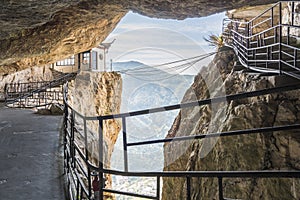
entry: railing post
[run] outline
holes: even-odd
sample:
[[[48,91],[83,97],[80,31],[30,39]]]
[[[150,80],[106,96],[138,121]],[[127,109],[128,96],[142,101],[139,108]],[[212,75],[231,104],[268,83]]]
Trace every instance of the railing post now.
[[[293,27],[294,23],[294,15],[295,7],[295,3],[293,0],[292,5],[291,18],[291,24]]]
[[[38,93],[38,104],[40,107],[41,103],[41,95],[40,94],[42,93]],[[73,112],[72,111],[72,113],[73,113]],[[73,130],[73,127],[72,128]]]
[[[249,35],[250,37],[250,32],[249,28],[250,26],[248,21],[247,26],[247,33],[246,31],[247,35],[246,34],[247,38],[246,45],[247,49],[246,52],[247,56],[246,54],[247,61],[246,59],[247,66],[249,66],[249,49],[250,39]]]
[[[282,48],[282,2],[279,2],[279,59],[278,57],[279,63],[278,62],[279,67],[278,65],[279,69],[279,72],[280,76],[282,74],[281,71],[282,65],[281,67],[282,61],[281,63],[282,56],[282,52],[281,54]]]
[[[252,28],[253,30],[253,21],[250,22],[249,32],[250,30],[249,36],[251,36],[252,38],[253,33]]]
[[[85,154],[86,160],[85,160],[88,164],[89,158],[88,149],[87,128],[87,123],[85,118],[83,118],[84,122],[84,134],[85,150]],[[90,199],[92,195],[91,176],[91,170],[89,166],[87,164],[88,184],[88,189],[89,197]]]
[[[288,26],[287,29],[287,44],[290,45],[290,26]]]
[[[75,124],[74,121],[75,119],[74,112],[75,111],[71,110],[71,132],[70,147],[72,163],[73,166],[71,167],[75,168],[75,153],[74,138],[75,140],[74,133],[74,128]]]
[[[157,200],[160,200],[160,176],[155,177],[157,178],[157,187],[156,185],[157,189],[156,192],[157,190],[156,195]]]
[[[248,21],[247,23],[246,30],[247,28],[246,33],[247,35],[245,36],[249,37],[250,35],[250,23]]]
[[[100,187],[99,196],[99,200],[103,200],[104,196],[103,185],[104,185],[104,181],[103,177],[104,173],[103,174],[104,164],[104,139],[103,122],[103,118],[101,117],[98,118],[99,122],[99,173],[98,171],[99,177]]]
[[[219,200],[224,200],[223,194],[223,190],[222,177],[218,177],[218,181],[219,193]]]
[[[271,27],[275,26],[274,25],[274,7],[272,7],[271,10]]]
[[[63,118],[64,122],[63,120],[64,126],[64,143],[63,141],[64,149],[64,174],[66,174],[66,167],[68,170],[68,161],[66,153],[67,149],[67,137],[68,121],[68,108],[66,100],[64,98],[64,116]]]
[[[124,163],[124,171],[127,172],[128,172],[128,160],[127,145],[127,141],[126,126],[126,117],[122,117],[122,121],[123,137],[123,147]]]
[[[7,102],[8,90],[8,84],[6,83],[4,87],[4,92],[5,104]]]
[[[190,181],[191,177],[189,176],[186,177],[187,181],[186,179],[187,183],[187,186],[186,191],[187,195],[186,196],[186,200],[191,200],[191,179]]]
[[[298,67],[297,64],[297,53],[298,53],[297,49],[294,49],[294,67]]]

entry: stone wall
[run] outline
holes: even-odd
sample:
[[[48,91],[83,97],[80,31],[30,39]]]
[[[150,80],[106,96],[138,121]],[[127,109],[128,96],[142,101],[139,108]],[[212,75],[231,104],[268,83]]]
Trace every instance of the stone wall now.
[[[215,140],[210,139],[200,140],[182,144],[178,142],[164,144],[165,163],[164,171],[198,171],[221,170],[225,171],[240,170],[282,170],[287,169],[300,170],[300,138],[296,131],[280,131],[263,134],[258,134],[220,138]],[[182,109],[169,132],[168,137],[211,133],[263,127],[268,127],[300,123],[300,91],[293,91],[233,101],[214,110],[215,105],[198,107],[191,109]],[[280,77],[263,77],[256,74],[249,74],[233,70],[233,52],[225,52],[217,55],[209,66],[201,71],[197,76],[194,83],[185,95],[183,102],[189,101],[189,91],[194,91],[200,100],[213,96],[213,90],[208,89],[214,82],[216,74],[220,73],[223,80],[221,87],[224,87],[227,95],[248,91],[252,91],[280,85]],[[296,179],[245,179],[235,178],[233,179],[224,179],[223,183],[224,191],[224,197],[236,199],[299,199],[300,182]],[[210,178],[193,178],[192,183],[192,199],[218,199],[218,180]],[[186,194],[185,190],[186,180],[178,178],[165,178],[163,184],[163,200],[184,199]],[[288,85],[292,83],[291,79],[283,79]],[[190,113],[199,113],[194,116]],[[182,151],[183,145],[187,147]],[[219,91],[219,86],[214,88]]]

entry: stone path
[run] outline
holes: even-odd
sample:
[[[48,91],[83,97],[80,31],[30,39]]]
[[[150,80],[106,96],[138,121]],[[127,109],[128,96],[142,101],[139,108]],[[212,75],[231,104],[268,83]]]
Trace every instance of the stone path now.
[[[60,116],[43,116],[34,114],[31,110],[12,109],[6,108],[0,104],[0,199],[11,200],[61,200],[65,199],[63,186],[62,169],[61,142],[59,134],[59,129],[62,117]]]

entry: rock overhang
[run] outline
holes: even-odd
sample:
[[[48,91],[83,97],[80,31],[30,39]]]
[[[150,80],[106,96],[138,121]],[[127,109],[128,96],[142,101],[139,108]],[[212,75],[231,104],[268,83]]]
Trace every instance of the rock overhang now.
[[[116,26],[125,14],[130,10],[146,16],[154,18],[177,19],[181,20],[186,18],[207,16],[213,14],[236,8],[277,2],[273,0],[260,1],[260,0],[247,1],[241,0],[209,0],[188,1],[184,0],[158,0],[150,1],[146,0],[134,1],[125,0],[127,1],[81,0],[11,0],[9,1],[3,1],[0,6],[0,21],[1,25],[0,36],[0,66],[2,66],[2,70],[8,67],[13,67],[18,70],[34,66],[47,64],[94,47],[103,41]]]

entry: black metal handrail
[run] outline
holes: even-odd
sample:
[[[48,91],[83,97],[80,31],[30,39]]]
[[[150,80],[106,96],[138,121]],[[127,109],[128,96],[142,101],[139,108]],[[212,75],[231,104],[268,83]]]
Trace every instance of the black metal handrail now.
[[[235,135],[244,135],[261,133],[262,134],[274,131],[282,131],[287,130],[300,129],[300,124],[295,124],[273,127],[262,127],[262,128],[233,131],[203,135],[188,136],[141,141],[140,142],[128,143],[126,139],[127,138],[126,121],[127,117],[146,115],[158,112],[165,112],[184,108],[207,105],[213,102],[223,102],[282,92],[300,89],[300,84],[265,89],[256,91],[248,92],[192,102],[144,110],[120,114],[101,116],[84,116],[77,112],[68,104],[67,97],[67,86],[65,86],[64,101],[65,105],[64,124],[64,130],[65,134],[64,139],[64,165],[70,191],[70,196],[74,199],[79,196],[81,200],[84,194],[86,199],[92,199],[92,190],[91,185],[93,173],[96,171],[100,181],[100,186],[104,184],[103,174],[108,174],[126,176],[151,177],[155,177],[157,182],[156,195],[151,195],[139,194],[100,187],[100,199],[104,198],[105,193],[110,193],[150,199],[160,199],[160,191],[161,183],[160,179],[163,177],[182,177],[186,178],[187,184],[186,192],[187,194],[186,199],[191,200],[191,186],[190,182],[192,177],[205,177],[218,178],[219,199],[223,200],[223,186],[222,182],[223,178],[241,178],[245,177],[260,178],[300,178],[300,171],[290,170],[283,171],[281,170],[270,171],[266,170],[252,171],[180,171],[148,172],[133,172],[129,170],[128,165],[127,147],[145,145],[156,143],[176,142],[183,140],[189,140],[204,139],[214,137],[229,137]],[[123,133],[124,171],[107,169],[104,165],[104,144],[105,140],[103,132],[103,125],[104,121],[110,119],[122,119]],[[96,121],[99,125],[98,141],[99,145],[99,162],[96,164],[91,162],[88,152],[88,144],[87,121]],[[83,128],[81,131],[76,127],[75,122],[78,117],[83,123]],[[81,148],[74,137],[80,135],[85,146]],[[74,185],[72,189],[71,185]]]
[[[28,108],[39,107],[43,107],[55,103],[63,102],[63,98],[62,89],[55,89],[59,86],[61,86],[67,81],[73,79],[76,75],[76,73],[71,73],[63,76],[57,79],[50,81],[29,82],[9,83],[5,84],[5,90],[4,88],[5,96],[5,102],[8,107],[24,107]]]
[[[266,170],[250,171],[180,171],[148,172],[134,172],[129,170],[128,164],[129,160],[128,155],[129,147],[146,145],[160,143],[162,144],[187,140],[202,140],[214,137],[230,137],[236,135],[265,134],[275,131],[283,131],[300,129],[300,124],[289,124],[289,125],[232,131],[202,135],[198,135],[167,138],[160,138],[135,142],[128,142],[127,139],[126,121],[128,117],[147,115],[160,112],[166,112],[186,108],[207,105],[212,103],[225,102],[264,95],[300,89],[300,84],[287,86],[271,88],[261,90],[196,101],[168,106],[125,113],[100,116],[84,116],[75,110],[68,104],[67,97],[67,87],[65,87],[64,100],[65,107],[64,122],[64,167],[66,174],[71,199],[92,199],[92,187],[91,189],[92,176],[99,176],[100,182],[100,194],[99,199],[103,199],[106,193],[117,194],[150,199],[160,199],[161,177],[181,177],[186,179],[186,199],[191,200],[191,179],[194,177],[204,177],[217,178],[218,182],[219,200],[225,199],[223,193],[223,178],[300,178],[300,171],[296,170],[278,170],[270,171]],[[298,78],[300,77],[297,73],[300,71],[298,67],[298,48],[290,41],[294,36],[288,31],[292,28],[300,28],[294,25],[294,20],[289,24],[282,24],[282,5],[289,2],[284,1],[276,4],[248,22],[241,22],[237,20],[226,19],[223,23],[223,28],[227,43],[233,47],[241,63],[248,68],[260,72],[269,72],[283,74]],[[104,164],[104,121],[110,119],[118,119],[122,122],[124,171],[108,169]],[[140,194],[116,190],[103,187],[104,183],[104,174],[127,176],[146,177],[156,177],[156,195],[151,195]],[[99,159],[97,163],[92,163],[88,150],[88,121],[96,121],[99,125],[98,141],[99,151]],[[258,32],[255,29],[266,23],[270,23],[270,27]],[[83,121],[83,129],[76,128],[76,120]],[[79,135],[83,141],[80,146],[76,139]],[[284,39],[283,29],[287,28],[287,37]],[[289,1],[293,8],[295,2]],[[298,14],[293,9],[292,15]],[[269,40],[272,40],[269,45]]]
[[[227,45],[233,48],[241,64],[247,68],[257,72],[270,73],[284,74],[295,78],[300,79],[300,70],[299,66],[300,62],[299,47],[296,43],[291,40],[300,38],[298,36],[291,34],[291,29],[300,30],[300,26],[295,25],[293,16],[297,14],[300,15],[300,14],[295,11],[295,1],[280,1],[272,6],[271,8],[267,9],[261,14],[246,22],[233,19],[224,19],[223,24],[223,34]],[[282,23],[282,11],[289,2],[292,6],[292,21],[288,23]]]

